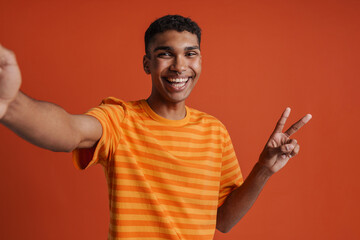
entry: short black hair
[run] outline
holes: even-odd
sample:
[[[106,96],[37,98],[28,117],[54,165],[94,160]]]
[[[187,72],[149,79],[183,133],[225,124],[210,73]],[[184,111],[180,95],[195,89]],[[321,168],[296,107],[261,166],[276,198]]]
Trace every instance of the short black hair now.
[[[154,21],[148,28],[145,33],[145,49],[146,55],[150,56],[149,50],[148,48],[150,43],[152,39],[157,33],[161,33],[170,30],[175,30],[179,32],[187,31],[197,36],[199,45],[200,47],[201,37],[201,30],[197,23],[188,18],[178,15],[166,15]]]

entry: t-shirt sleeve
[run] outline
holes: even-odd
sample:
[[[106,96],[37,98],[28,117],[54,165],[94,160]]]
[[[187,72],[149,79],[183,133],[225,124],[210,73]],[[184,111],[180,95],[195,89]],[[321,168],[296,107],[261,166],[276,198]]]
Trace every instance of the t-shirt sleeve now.
[[[81,169],[85,169],[93,165],[98,163],[106,167],[107,164],[112,155],[113,155],[120,137],[120,125],[124,117],[124,110],[121,105],[109,104],[108,105],[105,99],[100,106],[91,109],[85,114],[94,117],[101,123],[102,129],[102,136],[94,147],[90,148],[78,149],[73,150],[73,161],[76,168]]]
[[[231,192],[237,188],[243,183],[243,179],[239,164],[228,132],[226,130],[223,144],[222,161],[219,196],[218,203],[219,208],[225,201],[227,197]]]

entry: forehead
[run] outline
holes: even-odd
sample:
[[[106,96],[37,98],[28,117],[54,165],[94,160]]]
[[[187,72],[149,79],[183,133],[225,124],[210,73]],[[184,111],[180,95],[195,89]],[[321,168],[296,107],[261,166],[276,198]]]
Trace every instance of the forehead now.
[[[175,48],[183,49],[190,46],[195,46],[199,47],[199,45],[198,40],[196,35],[186,31],[179,32],[175,30],[171,30],[160,33],[159,33],[154,36],[149,45],[150,50],[152,50],[157,47],[162,46],[167,46]]]

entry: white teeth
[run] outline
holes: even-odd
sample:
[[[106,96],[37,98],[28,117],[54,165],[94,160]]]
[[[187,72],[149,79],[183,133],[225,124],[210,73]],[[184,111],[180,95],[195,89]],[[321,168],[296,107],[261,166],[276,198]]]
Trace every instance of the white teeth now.
[[[189,78],[167,78],[168,81],[174,83],[182,83],[186,82]]]
[[[173,87],[178,88],[184,87],[183,86],[187,83],[176,83],[171,85],[173,85]]]

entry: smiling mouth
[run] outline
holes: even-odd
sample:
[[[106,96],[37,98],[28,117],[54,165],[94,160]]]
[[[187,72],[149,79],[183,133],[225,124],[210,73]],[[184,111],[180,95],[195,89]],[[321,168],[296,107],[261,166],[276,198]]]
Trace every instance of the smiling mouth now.
[[[192,77],[163,77],[163,79],[173,87],[177,89],[179,89],[185,86],[186,84]]]

